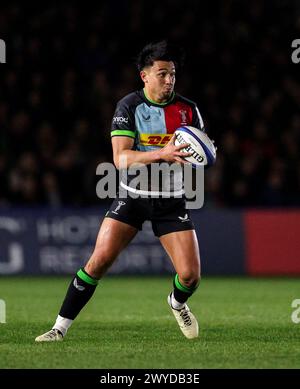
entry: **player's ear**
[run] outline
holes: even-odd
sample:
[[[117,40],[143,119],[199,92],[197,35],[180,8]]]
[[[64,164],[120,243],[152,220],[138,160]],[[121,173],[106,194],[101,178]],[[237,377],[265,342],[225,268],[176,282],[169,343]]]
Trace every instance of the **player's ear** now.
[[[146,83],[148,82],[148,78],[147,74],[145,70],[143,70],[140,72],[140,76],[143,82]]]

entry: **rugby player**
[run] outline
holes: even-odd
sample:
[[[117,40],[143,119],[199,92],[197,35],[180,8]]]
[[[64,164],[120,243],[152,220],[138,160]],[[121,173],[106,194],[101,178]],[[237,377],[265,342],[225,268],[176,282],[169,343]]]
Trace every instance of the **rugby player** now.
[[[172,185],[167,188],[167,194],[163,184],[153,192],[151,185],[143,189],[131,188],[130,183],[121,181],[121,187],[129,196],[118,197],[114,200],[101,225],[93,253],[84,267],[79,270],[71,282],[53,328],[35,339],[38,342],[59,341],[63,339],[75,318],[93,295],[99,281],[121,252],[142,228],[144,220],[151,220],[154,235],[158,237],[163,247],[172,261],[176,273],[173,283],[173,289],[166,299],[183,334],[190,339],[198,337],[198,322],[186,303],[188,299],[197,289],[200,278],[200,259],[197,238],[186,203],[182,186],[182,175],[174,174]],[[176,70],[182,62],[182,53],[166,41],[147,44],[139,54],[137,63],[144,88],[126,96],[118,102],[112,122],[111,132],[114,163],[118,169],[127,169],[135,164],[142,164],[150,166],[155,163],[176,163],[181,165],[187,162],[183,158],[192,154],[183,151],[187,144],[175,146],[173,134],[178,127],[188,125],[204,130],[202,119],[195,103],[174,92]],[[130,196],[131,192],[139,196],[134,198]]]

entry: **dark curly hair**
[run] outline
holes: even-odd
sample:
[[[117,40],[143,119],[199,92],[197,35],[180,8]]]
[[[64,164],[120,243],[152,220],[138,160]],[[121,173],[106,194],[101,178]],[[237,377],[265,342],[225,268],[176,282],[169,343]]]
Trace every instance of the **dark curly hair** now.
[[[180,69],[183,65],[185,54],[183,49],[171,43],[166,40],[161,40],[163,41],[149,43],[143,48],[137,57],[136,63],[139,71],[143,70],[146,66],[152,66],[154,62],[159,60],[164,61],[170,61],[174,62],[176,69]]]

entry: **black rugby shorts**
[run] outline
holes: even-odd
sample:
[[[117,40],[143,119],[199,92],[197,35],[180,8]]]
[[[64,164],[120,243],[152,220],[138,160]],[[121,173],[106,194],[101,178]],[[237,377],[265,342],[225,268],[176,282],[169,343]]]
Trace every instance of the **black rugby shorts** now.
[[[193,223],[190,218],[189,210],[184,207],[186,203],[184,198],[140,198],[134,199],[130,197],[124,198],[117,197],[113,202],[109,210],[105,216],[123,222],[141,230],[144,221],[149,220],[151,221],[154,234],[158,237],[173,232],[189,230],[194,230],[195,228]]]

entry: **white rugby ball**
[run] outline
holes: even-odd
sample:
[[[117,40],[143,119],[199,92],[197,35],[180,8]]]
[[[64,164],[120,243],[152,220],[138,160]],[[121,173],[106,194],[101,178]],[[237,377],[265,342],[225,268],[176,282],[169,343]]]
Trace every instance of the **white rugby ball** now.
[[[204,166],[210,166],[214,164],[216,159],[216,149],[213,143],[207,135],[206,133],[194,127],[188,126],[184,126],[179,128],[175,131],[175,146],[187,143],[190,145],[180,151],[191,152],[193,155],[183,158],[187,161],[191,163],[193,167]]]

